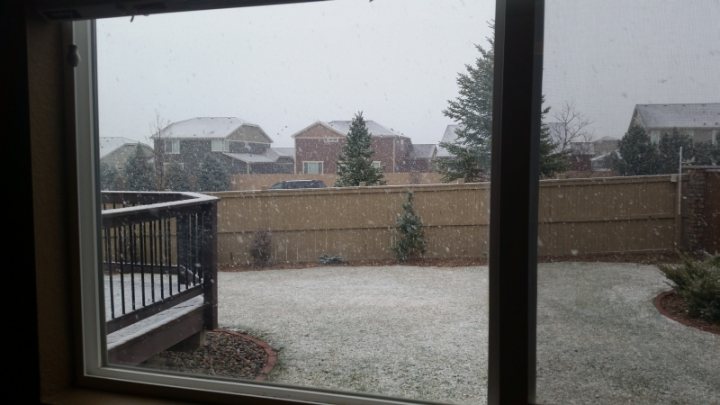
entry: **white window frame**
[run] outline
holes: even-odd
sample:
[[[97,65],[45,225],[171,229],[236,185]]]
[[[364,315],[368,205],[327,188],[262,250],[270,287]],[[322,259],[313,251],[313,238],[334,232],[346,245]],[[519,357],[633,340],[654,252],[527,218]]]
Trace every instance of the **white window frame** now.
[[[303,174],[324,174],[324,161],[303,161]],[[311,172],[307,169],[309,164],[315,164],[319,165],[319,172]]]
[[[379,169],[381,169],[383,168],[382,163],[382,161],[372,161],[372,167]]]
[[[228,147],[228,142],[224,139],[211,139],[211,152],[228,152],[229,148]],[[218,145],[220,145],[219,149]]]
[[[527,165],[523,155],[510,152],[511,148],[501,148],[500,144],[511,142],[503,134],[518,126],[539,131],[539,107],[527,114],[526,104],[532,101],[539,105],[540,81],[522,86],[523,92],[505,92],[500,86],[494,97],[495,105],[505,105],[502,115],[496,108],[493,136],[493,150],[499,154],[493,161],[493,189],[490,205],[498,206],[502,198],[512,209],[493,211],[490,230],[490,294],[488,384],[488,404],[498,404],[501,398],[517,403],[534,402],[535,365],[535,344],[534,257],[537,222],[532,213],[537,207],[536,198],[532,198],[533,181],[537,181],[537,167]],[[83,348],[78,378],[82,384],[99,388],[150,393],[154,385],[163,386],[169,398],[182,399],[182,394],[191,394],[191,398],[212,398],[229,402],[235,393],[247,400],[257,397],[321,403],[369,404],[374,403],[399,404],[415,402],[396,398],[385,399],[352,393],[335,393],[307,388],[293,388],[249,382],[234,382],[165,374],[115,366],[103,366],[104,346],[102,309],[98,299],[102,292],[99,273],[98,240],[100,215],[98,204],[97,146],[94,137],[98,132],[94,78],[94,22],[81,21],[74,23],[73,41],[82,56],[78,67],[74,70],[75,82],[76,140],[80,285],[80,329],[79,346]],[[517,0],[497,1],[496,24],[498,32],[496,47],[513,58],[529,61],[538,54],[529,52],[535,39],[542,41],[542,30],[514,30],[514,36],[505,37],[505,26],[526,24],[525,15],[542,18],[542,4]],[[495,66],[509,79],[528,78],[530,73],[538,74],[541,65],[523,64],[505,65],[501,56]],[[520,151],[536,152],[531,131],[520,131]],[[531,299],[527,307],[515,305],[498,305],[503,299],[516,298],[518,293]],[[498,277],[505,261],[515,261],[516,278]],[[531,214],[528,221],[513,214],[527,209]],[[529,193],[530,198],[513,199],[509,196]],[[518,243],[517,234],[526,234],[528,240]],[[501,336],[505,339],[505,345],[499,345]],[[524,358],[520,352],[528,354],[529,358]]]
[[[339,142],[339,138],[329,137],[325,138],[324,137],[324,142],[327,143],[337,143]]]
[[[179,154],[180,152],[180,140],[178,139],[165,139],[163,142],[163,149],[165,154]]]

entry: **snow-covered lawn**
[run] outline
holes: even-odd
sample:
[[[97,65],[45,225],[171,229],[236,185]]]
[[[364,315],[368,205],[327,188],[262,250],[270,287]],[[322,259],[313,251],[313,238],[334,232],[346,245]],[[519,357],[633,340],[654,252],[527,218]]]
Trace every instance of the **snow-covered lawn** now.
[[[487,269],[483,267],[448,268],[394,266],[386,267],[327,267],[292,270],[273,270],[219,274],[219,311],[221,327],[247,330],[268,341],[279,353],[280,362],[270,377],[271,382],[447,402],[475,404],[485,402],[487,377]],[[538,401],[553,403],[720,403],[720,337],[683,326],[658,314],[651,299],[667,287],[660,273],[653,266],[599,263],[554,263],[540,266],[538,278]]]

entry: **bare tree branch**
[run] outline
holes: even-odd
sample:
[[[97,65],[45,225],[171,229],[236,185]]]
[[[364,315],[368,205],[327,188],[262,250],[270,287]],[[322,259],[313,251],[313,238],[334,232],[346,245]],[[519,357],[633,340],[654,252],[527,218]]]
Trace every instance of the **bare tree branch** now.
[[[560,152],[571,151],[571,144],[577,142],[590,142],[592,139],[592,134],[588,131],[588,127],[592,122],[576,109],[574,103],[565,102],[560,110],[556,111],[552,116],[557,126],[551,132],[551,136],[553,140],[558,146]]]

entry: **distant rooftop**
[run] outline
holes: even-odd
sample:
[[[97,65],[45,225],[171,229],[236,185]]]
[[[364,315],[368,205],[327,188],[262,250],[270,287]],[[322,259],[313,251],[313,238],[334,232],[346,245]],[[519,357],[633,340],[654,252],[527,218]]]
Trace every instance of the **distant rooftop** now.
[[[406,136],[394,130],[383,126],[374,121],[370,120],[366,120],[365,122],[368,130],[372,136],[380,137],[387,136],[400,136],[404,137]],[[339,132],[346,135],[348,134],[350,127],[351,121],[331,121],[327,123],[330,127]]]
[[[429,159],[433,158],[436,148],[436,144],[412,144],[412,157],[416,159]]]
[[[272,150],[280,156],[283,157],[289,157],[294,159],[295,155],[295,148],[291,147],[274,147],[270,149]]]
[[[133,139],[122,137],[99,137],[99,147],[100,159],[106,156],[122,146],[128,144],[135,145],[142,142]],[[151,146],[143,144],[149,148]]]
[[[702,103],[700,104],[637,104],[634,111],[639,115],[640,123],[646,128],[720,128],[720,103]]]
[[[257,125],[235,117],[199,117],[172,123],[152,137],[169,138],[225,138],[240,127],[244,125],[257,127]]]
[[[447,126],[444,133],[442,138],[441,143],[453,143],[457,139],[457,135],[456,131],[460,125],[452,124]],[[439,145],[438,144],[437,150],[436,157],[450,157],[452,156],[446,149]]]

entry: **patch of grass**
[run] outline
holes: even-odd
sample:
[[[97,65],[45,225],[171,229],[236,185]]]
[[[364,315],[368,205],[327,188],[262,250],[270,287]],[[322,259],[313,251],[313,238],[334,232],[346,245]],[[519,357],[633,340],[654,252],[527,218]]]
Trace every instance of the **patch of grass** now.
[[[677,294],[685,300],[688,306],[689,316],[700,318],[712,322],[720,323],[720,256],[711,256],[701,260],[696,260],[684,255],[680,264],[660,265],[658,266],[669,281],[670,286],[675,290]]]

